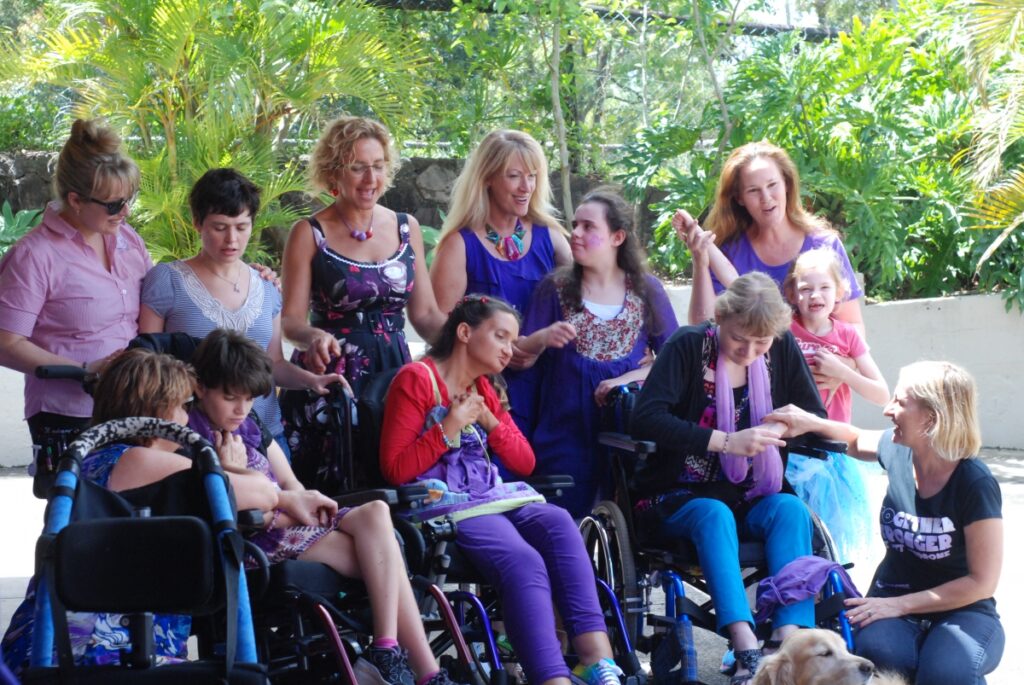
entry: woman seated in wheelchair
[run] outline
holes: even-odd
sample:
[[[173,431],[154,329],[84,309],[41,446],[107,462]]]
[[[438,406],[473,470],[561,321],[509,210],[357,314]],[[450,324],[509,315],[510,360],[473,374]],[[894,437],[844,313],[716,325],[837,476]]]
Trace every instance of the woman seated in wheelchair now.
[[[737,663],[733,683],[750,681],[761,656],[739,566],[738,537],[745,536],[763,540],[770,575],[797,557],[811,554],[812,523],[808,509],[797,496],[782,491],[784,467],[779,451],[784,424],[762,422],[775,406],[797,405],[825,417],[818,390],[789,329],[792,315],[773,280],[761,273],[751,273],[738,278],[716,301],[715,322],[679,328],[658,355],[635,407],[631,427],[633,437],[657,442],[657,450],[634,475],[638,534],[651,541],[683,538],[693,543],[714,604],[718,630],[732,641]],[[799,627],[814,627],[814,601],[808,600],[777,609],[772,618],[772,641],[780,641]]]
[[[423,360],[406,365],[398,373],[389,389],[384,417],[380,457],[382,475],[393,485],[427,481],[444,494],[429,514],[449,514],[457,523],[456,541],[463,553],[499,594],[505,627],[530,684],[568,685],[570,676],[557,636],[554,607],[558,609],[580,661],[573,674],[591,685],[617,685],[619,680],[596,591],[595,577],[576,526],[567,510],[548,503],[525,483],[502,483],[494,460],[499,460],[514,475],[529,475],[535,464],[534,453],[500,401],[487,375],[500,373],[510,361],[519,330],[518,314],[509,305],[495,298],[470,295],[455,305],[436,343]]]

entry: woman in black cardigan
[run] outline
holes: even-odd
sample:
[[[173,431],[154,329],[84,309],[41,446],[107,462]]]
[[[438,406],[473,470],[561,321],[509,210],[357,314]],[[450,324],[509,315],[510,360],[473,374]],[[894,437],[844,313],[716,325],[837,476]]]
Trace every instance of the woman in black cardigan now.
[[[656,441],[658,448],[634,478],[639,527],[653,537],[664,539],[684,538],[694,543],[715,606],[719,632],[733,640],[738,669],[731,683],[750,681],[761,657],[739,568],[738,535],[763,539],[770,574],[798,556],[811,554],[811,521],[807,508],[794,494],[782,493],[784,466],[778,450],[785,425],[761,422],[777,406],[793,404],[825,417],[818,390],[789,329],[791,313],[771,278],[756,272],[739,277],[716,302],[716,323],[679,328],[659,353],[635,408],[631,430],[636,438]],[[808,600],[777,609],[773,617],[773,641],[780,641],[797,628],[814,626],[813,601]]]

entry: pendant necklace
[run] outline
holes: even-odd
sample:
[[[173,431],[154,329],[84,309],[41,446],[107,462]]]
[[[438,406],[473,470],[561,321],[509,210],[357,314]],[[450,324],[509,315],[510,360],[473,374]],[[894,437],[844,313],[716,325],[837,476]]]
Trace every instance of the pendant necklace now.
[[[207,269],[209,273],[231,285],[235,293],[240,293],[239,283],[241,278],[241,269],[236,269],[236,276],[234,281],[226,277],[219,274],[203,262],[203,266]]]
[[[345,218],[339,209],[338,214],[343,223],[350,232],[350,236],[360,242],[363,242],[373,237],[373,214],[372,209],[369,221],[365,230],[354,229]]]
[[[525,236],[525,230],[518,216],[511,236],[504,237],[499,235],[496,229],[489,224],[485,224],[486,232],[486,237],[494,246],[499,255],[511,261],[516,261],[522,257],[523,249],[523,240]]]

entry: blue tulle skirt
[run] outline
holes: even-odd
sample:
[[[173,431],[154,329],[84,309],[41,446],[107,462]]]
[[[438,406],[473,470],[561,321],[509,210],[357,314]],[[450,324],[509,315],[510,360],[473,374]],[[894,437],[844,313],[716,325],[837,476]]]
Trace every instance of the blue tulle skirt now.
[[[836,544],[840,563],[866,558],[872,539],[872,519],[861,465],[854,458],[842,453],[830,453],[827,459],[818,459],[790,453],[785,476],[799,497],[815,512],[828,528]]]

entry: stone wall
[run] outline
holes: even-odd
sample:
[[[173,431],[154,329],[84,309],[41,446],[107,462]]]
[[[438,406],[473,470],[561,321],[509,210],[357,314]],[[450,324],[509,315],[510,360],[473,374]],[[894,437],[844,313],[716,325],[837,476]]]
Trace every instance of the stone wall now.
[[[380,200],[384,206],[414,215],[422,225],[440,228],[443,222],[441,215],[447,208],[453,183],[463,164],[463,160],[416,158],[404,159],[396,175],[393,186]],[[0,153],[0,205],[5,199],[10,201],[13,210],[42,208],[52,197],[52,176],[56,153],[32,152]],[[573,175],[570,180],[574,205],[588,191],[605,182],[601,177]],[[561,210],[561,178],[559,172],[553,172],[549,177],[556,206]],[[644,210],[638,223],[641,228],[641,238],[646,242],[654,217]],[[303,206],[303,210],[311,210],[316,206],[302,193],[285,198],[287,202]],[[288,227],[281,228],[266,235],[274,249],[283,246],[283,239]]]
[[[56,161],[57,153],[37,152],[18,152],[16,153],[0,153],[0,206],[5,199],[10,202],[14,212],[24,209],[40,209],[52,198],[52,180],[53,166]]]

